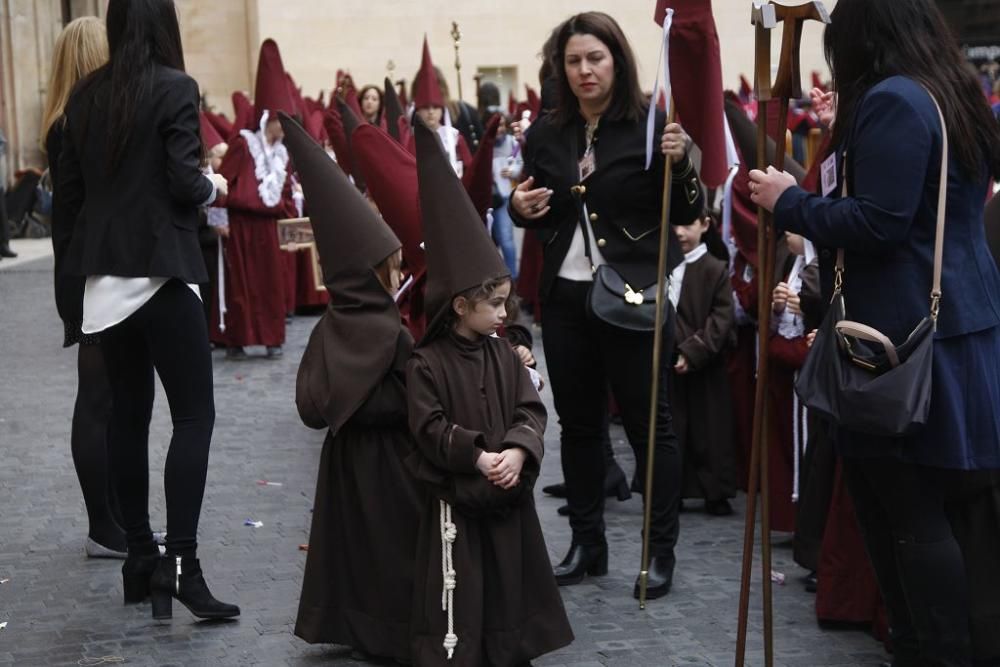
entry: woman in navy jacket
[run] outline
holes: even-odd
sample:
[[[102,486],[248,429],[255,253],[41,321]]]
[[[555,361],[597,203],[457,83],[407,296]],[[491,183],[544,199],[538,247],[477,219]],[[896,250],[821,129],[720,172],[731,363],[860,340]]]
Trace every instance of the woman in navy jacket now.
[[[820,256],[828,278],[836,248],[845,249],[844,296],[852,319],[877,328],[899,345],[929,311],[943,132],[933,100],[941,105],[949,136],[947,207],[940,315],[934,343],[933,390],[928,426],[913,437],[886,439],[838,428],[837,441],[868,549],[888,608],[898,664],[971,665],[972,638],[989,630],[974,623],[970,634],[969,587],[962,553],[954,535],[955,489],[963,489],[963,502],[990,491],[991,475],[1000,465],[1000,276],[984,239],[983,210],[990,174],[1000,177],[1000,130],[933,1],[890,2],[839,0],[826,32],[825,47],[839,101],[833,139],[840,183],[827,188],[832,198],[813,195],[795,186],[791,177],[773,170],[750,172],[753,201],[774,212],[776,227],[803,235],[827,250]],[[837,197],[845,171],[849,196]]]

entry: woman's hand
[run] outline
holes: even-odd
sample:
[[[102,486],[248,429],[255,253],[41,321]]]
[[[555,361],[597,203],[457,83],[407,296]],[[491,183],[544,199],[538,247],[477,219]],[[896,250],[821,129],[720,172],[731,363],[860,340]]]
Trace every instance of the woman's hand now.
[[[674,162],[680,162],[686,156],[689,137],[684,132],[680,124],[676,123],[669,123],[665,128],[661,140],[661,150],[664,155],[673,159]]]
[[[836,113],[836,95],[832,92],[824,92],[818,88],[814,88],[809,92],[813,110],[818,117],[821,123],[829,127],[833,125]]]
[[[553,191],[546,188],[533,188],[535,178],[529,177],[515,188],[510,199],[511,206],[521,219],[536,220],[547,214],[550,210],[549,202]]]
[[[799,294],[794,292],[789,289],[787,300],[787,308],[789,312],[796,316],[802,316],[801,303]]]
[[[211,180],[217,191],[217,196],[228,196],[228,182],[226,178],[220,174],[216,173],[208,174],[208,178]]]
[[[768,211],[773,211],[777,201],[788,188],[797,185],[795,177],[786,171],[780,172],[772,166],[768,166],[766,172],[756,169],[750,171],[750,189],[752,202]]]
[[[519,144],[523,146],[525,142],[525,134],[531,124],[530,120],[526,119],[521,119],[510,124],[509,128],[514,138]]]
[[[811,348],[815,341],[818,330],[815,329],[807,334],[806,339],[807,348]]]
[[[681,375],[686,374],[690,371],[686,358],[683,355],[679,355],[678,359],[674,367],[674,372]]]

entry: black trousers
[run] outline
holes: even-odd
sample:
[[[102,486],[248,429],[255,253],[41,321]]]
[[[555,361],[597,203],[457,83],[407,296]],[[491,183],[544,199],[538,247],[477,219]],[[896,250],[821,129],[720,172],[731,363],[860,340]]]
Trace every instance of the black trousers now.
[[[970,630],[970,594],[965,559],[953,529],[950,514],[961,513],[961,506],[992,490],[992,480],[990,471],[954,471],[917,466],[894,459],[844,458],[844,470],[864,538],[888,612],[895,657],[894,666],[965,666],[973,664]]]
[[[206,480],[209,450],[215,417],[211,355],[201,300],[179,280],[171,280],[130,317],[101,334],[113,399],[110,442],[119,499],[130,551],[145,551],[152,540],[148,508],[148,436],[154,398],[154,369],[159,376],[168,400],[174,431],[166,458],[164,481],[167,509],[167,550],[170,555],[195,556],[197,544],[196,536]]]
[[[542,312],[543,340],[546,362],[561,430],[561,454],[574,544],[598,544],[604,542],[604,486],[606,459],[603,445],[608,426],[608,389],[609,385],[620,408],[626,434],[635,454],[638,481],[644,486],[649,422],[653,334],[632,332],[608,326],[589,317],[585,308],[590,283],[557,279]],[[666,326],[663,340],[655,456],[650,541],[652,555],[670,555],[677,541],[681,464],[677,438],[673,432],[667,386],[674,332]]]

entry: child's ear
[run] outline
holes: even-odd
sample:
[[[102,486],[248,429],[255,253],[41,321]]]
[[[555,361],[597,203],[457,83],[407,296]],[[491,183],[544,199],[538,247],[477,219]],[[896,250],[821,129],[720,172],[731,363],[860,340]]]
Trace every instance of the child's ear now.
[[[459,317],[464,317],[468,310],[468,300],[463,296],[456,296],[452,302],[452,309]]]

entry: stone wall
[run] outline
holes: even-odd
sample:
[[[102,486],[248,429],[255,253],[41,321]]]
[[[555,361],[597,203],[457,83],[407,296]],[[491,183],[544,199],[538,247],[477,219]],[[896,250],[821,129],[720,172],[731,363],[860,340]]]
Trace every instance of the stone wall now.
[[[418,67],[423,36],[426,32],[435,63],[446,72],[455,98],[457,93],[451,26],[457,20],[460,30],[463,98],[475,101],[474,76],[481,68],[486,78],[495,78],[498,67],[509,73],[502,80],[501,89],[513,88],[522,100],[526,83],[537,88],[540,47],[552,28],[582,6],[574,0],[477,0],[460,4],[450,0],[328,0],[314,3],[306,0],[177,0],[187,69],[198,80],[211,105],[232,117],[230,92],[252,89],[258,49],[262,40],[272,36],[280,45],[285,64],[307,95],[316,96],[321,89],[330,90],[338,67],[351,72],[357,85],[382,82],[391,59],[395,66],[393,77],[411,80]],[[9,159],[13,168],[44,165],[37,138],[52,46],[63,22],[61,0],[0,0],[0,62],[3,75],[0,121],[13,146]],[[715,12],[722,50],[724,85],[736,88],[740,73],[750,76],[753,64],[753,31],[749,23],[749,0],[714,0]],[[586,7],[611,13],[622,25],[637,55],[643,87],[652,89],[661,34],[652,21],[653,1],[592,0]],[[805,78],[813,68],[827,73],[822,61],[821,26],[807,26],[802,44],[802,70]],[[103,13],[105,0],[70,0],[70,14]],[[772,41],[776,64],[780,40],[777,34]]]

